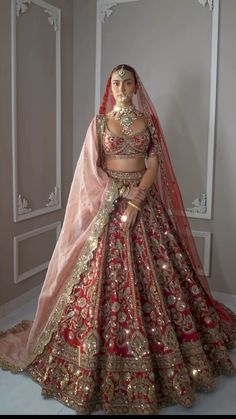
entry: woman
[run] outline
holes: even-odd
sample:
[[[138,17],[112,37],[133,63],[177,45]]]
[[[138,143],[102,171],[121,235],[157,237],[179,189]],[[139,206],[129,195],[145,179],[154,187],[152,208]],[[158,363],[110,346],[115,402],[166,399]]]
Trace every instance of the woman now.
[[[16,371],[24,371],[33,377],[42,387],[42,394],[55,398],[78,412],[89,413],[101,407],[106,413],[143,414],[156,413],[160,407],[178,403],[187,407],[193,403],[195,390],[213,390],[214,377],[220,373],[231,374],[235,372],[227,351],[235,345],[235,332],[236,316],[228,309],[213,299],[207,284],[185,211],[157,114],[139,77],[133,68],[123,64],[114,68],[109,78],[99,113],[90,124],[75,172],[69,196],[62,230],[51,259],[40,296],[34,323],[25,322],[2,334],[0,341],[1,366]]]

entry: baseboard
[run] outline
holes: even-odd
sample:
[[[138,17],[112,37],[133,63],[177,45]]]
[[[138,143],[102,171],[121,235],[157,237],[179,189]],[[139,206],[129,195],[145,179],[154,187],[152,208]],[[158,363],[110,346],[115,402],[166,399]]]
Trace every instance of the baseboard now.
[[[212,295],[213,295],[215,299],[223,303],[223,304],[236,307],[236,295],[232,294],[224,293],[222,292],[212,291]]]
[[[0,318],[2,318],[21,308],[21,307],[39,296],[42,287],[42,283],[32,289],[0,306]]]

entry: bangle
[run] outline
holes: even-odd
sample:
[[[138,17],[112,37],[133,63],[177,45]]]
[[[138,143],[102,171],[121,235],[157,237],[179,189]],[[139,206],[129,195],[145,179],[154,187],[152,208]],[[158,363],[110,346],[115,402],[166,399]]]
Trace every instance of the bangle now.
[[[129,205],[135,208],[139,211],[141,210],[141,208],[130,201],[128,201],[128,205]]]

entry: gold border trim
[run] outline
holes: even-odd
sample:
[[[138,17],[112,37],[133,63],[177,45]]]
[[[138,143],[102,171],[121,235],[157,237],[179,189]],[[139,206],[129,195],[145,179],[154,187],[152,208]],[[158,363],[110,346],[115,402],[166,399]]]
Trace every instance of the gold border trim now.
[[[21,322],[10,328],[5,331],[0,331],[0,338],[6,336],[11,333],[12,334],[18,333],[23,331],[28,328],[32,321],[26,320],[22,320]],[[16,373],[21,372],[24,370],[22,368],[5,360],[5,359],[0,356],[0,367],[1,369],[10,371]]]

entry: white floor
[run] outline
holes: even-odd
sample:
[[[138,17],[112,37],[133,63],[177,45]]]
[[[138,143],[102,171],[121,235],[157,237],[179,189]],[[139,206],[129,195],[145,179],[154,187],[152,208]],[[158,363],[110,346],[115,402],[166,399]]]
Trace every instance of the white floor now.
[[[41,387],[24,374],[14,374],[0,370],[0,415],[75,415],[75,412],[57,401],[52,399],[44,399],[41,395]],[[197,415],[201,414],[214,415],[232,415],[236,413],[236,377],[221,376],[217,378],[217,389],[211,393],[197,393],[196,402],[194,406],[190,408],[184,408],[179,406],[175,406],[163,409],[157,414],[162,415]],[[4,330],[10,327],[24,319],[33,319],[36,305],[36,299],[30,303],[26,304],[20,309],[5,318],[0,319],[0,330]],[[236,349],[231,353],[235,366],[236,364]],[[105,415],[101,410],[93,413],[95,415]],[[236,307],[230,306],[231,309],[236,313]]]

